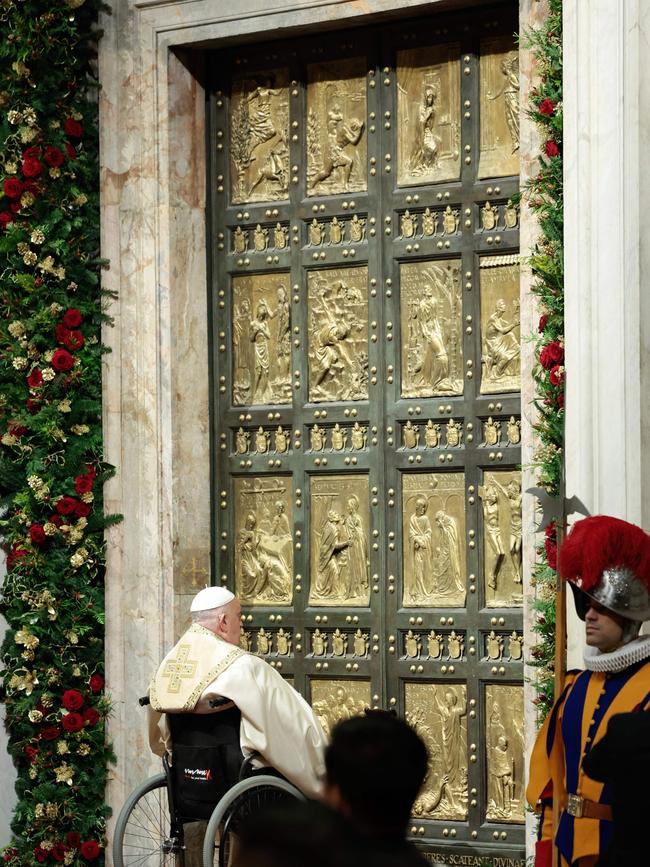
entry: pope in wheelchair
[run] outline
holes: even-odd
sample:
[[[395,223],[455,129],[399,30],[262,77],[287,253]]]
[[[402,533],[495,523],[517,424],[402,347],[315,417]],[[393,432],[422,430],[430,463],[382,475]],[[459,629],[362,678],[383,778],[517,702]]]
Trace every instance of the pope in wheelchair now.
[[[149,691],[149,741],[154,754],[171,756],[172,773],[182,812],[208,818],[210,809],[239,777],[242,758],[251,757],[253,772],[272,769],[295,786],[307,797],[314,798],[321,794],[326,738],[316,716],[305,700],[264,660],[239,648],[241,604],[231,592],[221,587],[207,587],[195,595],[190,608],[192,624],[164,659],[152,680]]]

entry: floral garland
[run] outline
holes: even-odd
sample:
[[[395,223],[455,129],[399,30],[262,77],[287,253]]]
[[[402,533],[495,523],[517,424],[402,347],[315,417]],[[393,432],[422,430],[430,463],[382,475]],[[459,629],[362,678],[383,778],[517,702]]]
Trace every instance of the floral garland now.
[[[103,861],[107,809],[105,802],[106,768],[113,755],[103,729],[110,704],[103,691],[104,591],[104,527],[115,519],[103,516],[102,485],[113,470],[102,461],[100,327],[105,320],[100,289],[97,114],[95,62],[99,0],[0,0],[0,84],[0,534],[8,557],[1,609],[9,625],[2,649],[2,678],[10,752],[17,770],[17,804],[11,826],[15,837],[3,853],[5,863],[26,865],[41,862],[77,865]]]
[[[536,388],[537,419],[534,427],[539,443],[534,459],[538,474],[538,483],[554,497],[560,494],[564,456],[564,263],[563,259],[562,62],[562,0],[549,0],[549,15],[543,27],[527,34],[527,39],[537,63],[540,83],[531,91],[529,115],[540,127],[543,143],[539,172],[526,186],[529,206],[538,220],[540,234],[529,261],[534,278],[533,292],[537,297],[541,313],[536,340],[536,364],[533,372]],[[546,530],[545,545],[540,548],[532,580],[537,589],[535,630],[539,638],[530,662],[538,670],[535,684],[540,717],[545,717],[554,701],[555,605],[557,542],[555,523]]]

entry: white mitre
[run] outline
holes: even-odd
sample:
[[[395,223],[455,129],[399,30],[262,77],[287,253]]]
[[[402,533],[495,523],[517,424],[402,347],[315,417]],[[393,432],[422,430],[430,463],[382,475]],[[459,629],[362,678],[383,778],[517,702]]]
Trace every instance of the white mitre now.
[[[226,605],[230,602],[235,599],[234,594],[225,587],[210,586],[203,589],[196,594],[192,601],[190,608],[190,612],[196,612],[209,610],[219,608]]]

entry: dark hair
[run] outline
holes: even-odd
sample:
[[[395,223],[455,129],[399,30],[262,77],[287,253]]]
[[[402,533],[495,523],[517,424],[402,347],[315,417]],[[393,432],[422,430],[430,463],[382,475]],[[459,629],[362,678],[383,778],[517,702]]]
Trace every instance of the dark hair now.
[[[333,729],[331,741],[325,753],[325,761],[328,784],[337,786],[350,811],[350,819],[360,829],[386,835],[403,832],[409,818],[413,803],[427,774],[428,756],[424,742],[409,725],[392,714],[381,711],[367,711],[366,715],[341,722]]]

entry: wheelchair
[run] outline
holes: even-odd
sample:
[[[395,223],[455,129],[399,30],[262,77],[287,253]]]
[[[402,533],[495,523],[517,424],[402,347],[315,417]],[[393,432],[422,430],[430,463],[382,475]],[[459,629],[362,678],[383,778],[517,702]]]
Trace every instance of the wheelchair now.
[[[202,867],[228,867],[236,836],[242,824],[254,813],[270,805],[293,799],[304,800],[304,796],[297,788],[270,769],[253,770],[254,755],[244,759],[239,746],[240,711],[227,699],[218,698],[210,701],[210,706],[219,712],[212,714],[168,714],[172,744],[172,762],[163,756],[163,771],[136,787],[124,804],[117,818],[113,843],[113,864],[120,867],[184,867],[186,859],[185,824],[207,821],[202,853]],[[149,704],[149,697],[139,699],[141,706]]]

